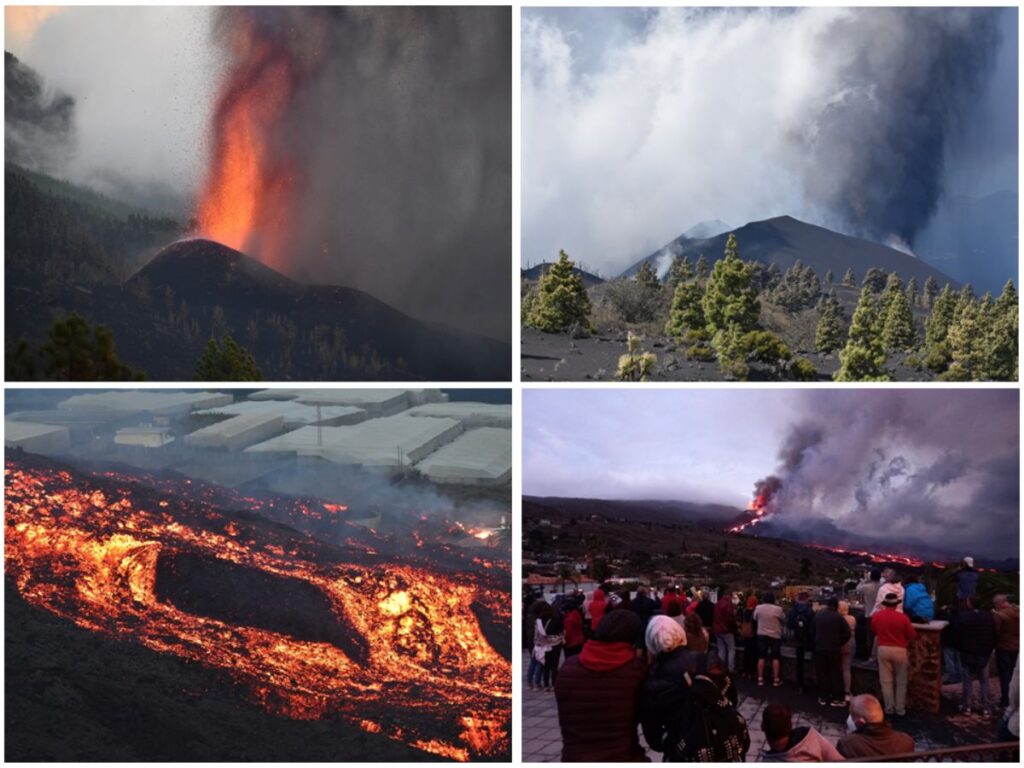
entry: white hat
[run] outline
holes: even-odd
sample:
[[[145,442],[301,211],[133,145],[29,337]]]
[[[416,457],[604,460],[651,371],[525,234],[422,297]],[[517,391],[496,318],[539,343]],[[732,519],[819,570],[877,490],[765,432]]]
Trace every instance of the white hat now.
[[[963,561],[968,567],[973,567],[974,565],[974,559],[971,557],[965,557],[964,556]]]

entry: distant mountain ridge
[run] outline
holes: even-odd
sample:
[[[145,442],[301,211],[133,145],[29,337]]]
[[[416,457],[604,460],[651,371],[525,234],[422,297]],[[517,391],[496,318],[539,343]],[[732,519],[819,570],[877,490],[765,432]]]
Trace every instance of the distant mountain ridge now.
[[[522,276],[528,280],[533,281],[539,280],[552,266],[552,262],[543,262],[521,271]],[[604,279],[578,267],[573,267],[573,273],[582,277],[585,286],[590,287],[604,283]]]
[[[789,216],[781,216],[747,224],[731,231],[736,235],[740,257],[746,260],[756,260],[766,264],[774,263],[784,272],[798,260],[812,267],[821,278],[830,269],[838,283],[847,269],[853,269],[859,285],[867,269],[873,267],[889,272],[897,272],[905,281],[914,276],[920,286],[931,276],[941,285],[949,283],[956,287],[960,284],[947,274],[925,262],[901,251],[874,242],[841,234],[820,226],[809,224]],[[632,277],[644,261],[651,261],[653,266],[662,265],[676,257],[688,256],[693,263],[703,254],[712,265],[723,257],[729,231],[710,238],[694,239],[682,234],[657,251],[631,265],[621,276]]]

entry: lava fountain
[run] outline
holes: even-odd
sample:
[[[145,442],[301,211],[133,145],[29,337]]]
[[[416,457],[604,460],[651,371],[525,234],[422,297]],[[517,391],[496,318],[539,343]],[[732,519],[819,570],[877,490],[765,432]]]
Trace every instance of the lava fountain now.
[[[5,471],[5,574],[26,602],[89,630],[227,672],[251,704],[279,717],[308,720],[339,716],[369,732],[393,738],[432,755],[461,760],[506,755],[510,746],[511,664],[484,636],[484,623],[510,633],[507,570],[452,562],[444,551],[382,556],[388,540],[340,521],[343,544],[329,544],[289,526],[270,523],[264,516],[271,505],[282,519],[299,520],[330,509],[282,496],[256,503],[188,480],[152,482],[152,478],[114,473],[85,473],[37,458],[7,456]],[[290,597],[299,597],[310,610],[300,611]],[[178,581],[193,579],[175,594],[175,569]],[[239,512],[224,511],[225,501]]]
[[[281,145],[278,129],[294,99],[302,77],[302,66],[285,43],[263,28],[254,14],[239,9],[230,16],[232,24],[226,40],[230,64],[219,94],[210,131],[211,141],[208,172],[200,197],[197,214],[199,234],[237,250],[246,252],[273,268],[280,268],[285,260],[281,250],[285,229],[293,209],[297,168]]]

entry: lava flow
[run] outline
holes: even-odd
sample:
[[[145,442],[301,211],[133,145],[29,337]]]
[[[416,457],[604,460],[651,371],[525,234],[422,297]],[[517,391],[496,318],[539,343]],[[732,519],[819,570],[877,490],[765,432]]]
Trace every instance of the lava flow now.
[[[286,158],[275,140],[275,130],[284,118],[298,86],[301,68],[285,45],[261,28],[255,16],[237,8],[231,15],[232,25],[229,35],[230,68],[218,98],[213,120],[210,165],[198,208],[199,234],[240,251],[246,251],[269,266],[279,269],[284,265],[281,245],[293,202],[296,168]]]
[[[745,515],[745,519],[741,522],[729,528],[728,531],[734,533],[739,533],[763,521],[764,518],[767,513],[768,495],[765,491],[760,491],[749,503]]]
[[[378,536],[341,522],[349,535],[344,546],[330,545],[259,515],[258,504],[234,514],[204,500],[218,495],[202,484],[168,481],[154,485],[123,474],[89,474],[34,457],[9,455],[6,461],[5,572],[25,601],[92,631],[227,672],[251,701],[274,715],[302,720],[340,716],[369,732],[382,734],[431,754],[460,760],[507,755],[510,746],[511,664],[485,638],[485,627],[510,633],[506,570],[469,565],[457,569],[434,565],[421,547],[414,556],[380,555]]]

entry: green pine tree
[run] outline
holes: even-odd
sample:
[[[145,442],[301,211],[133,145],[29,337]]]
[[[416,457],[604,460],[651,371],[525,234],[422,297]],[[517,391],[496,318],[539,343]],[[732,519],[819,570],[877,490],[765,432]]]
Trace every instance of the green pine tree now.
[[[885,314],[882,333],[882,342],[885,348],[889,350],[908,351],[916,345],[916,335],[913,323],[913,315],[907,294],[897,288],[889,295],[887,306],[883,295],[883,310]]]
[[[144,375],[121,362],[116,353],[114,338],[111,330],[99,325],[92,327],[78,313],[72,313],[64,319],[56,319],[48,332],[47,339],[39,350],[42,361],[43,374],[46,379],[61,381],[131,381],[145,379]]]
[[[840,353],[841,368],[834,374],[835,381],[888,381],[889,377],[885,368],[886,356],[877,327],[877,307],[869,284],[865,284],[851,322],[846,345]]]
[[[577,324],[585,330],[593,330],[590,319],[591,303],[581,275],[574,272],[574,264],[564,251],[560,251],[559,260],[549,268],[539,281],[537,295],[532,305],[532,310],[528,319],[528,324],[544,332],[555,333],[567,331]]]
[[[984,346],[984,378],[995,381],[1016,381],[1018,377],[1018,315],[1019,309],[1017,303],[1001,309],[997,301],[992,313]]]
[[[196,365],[193,378],[197,381],[262,381],[262,375],[251,353],[240,345],[229,335],[225,335],[220,342],[212,338],[208,342]]]
[[[702,254],[700,254],[696,262],[695,271],[698,280],[703,281],[707,279],[709,274],[709,266],[707,258]]]
[[[660,285],[657,275],[649,260],[645,259],[641,264],[636,273],[634,279],[637,283],[645,287],[655,289],[659,287]]]
[[[868,287],[872,293],[878,293],[886,287],[887,281],[886,273],[880,269],[871,266],[866,273],[862,285]]]
[[[709,278],[702,303],[707,324],[712,334],[735,326],[740,334],[757,328],[760,310],[756,289],[751,286],[751,270],[738,256],[736,236],[730,233],[727,241],[724,258],[717,262]]]
[[[955,380],[959,381],[980,380],[986,378],[986,344],[989,334],[987,315],[977,302],[967,299],[958,310],[956,318],[949,328],[947,336],[947,345],[950,361],[949,370],[939,378],[943,380]]]
[[[824,279],[824,285],[830,285],[833,283],[834,277],[833,271],[829,268],[826,272]]]
[[[911,277],[907,284],[906,290],[906,294],[911,307],[916,306],[918,302],[918,289],[917,282],[915,277]]]
[[[844,287],[855,287],[856,283],[855,273],[852,268],[848,268],[845,273],[840,284]]]
[[[957,304],[957,299],[948,282],[939,294],[931,303],[931,310],[926,321],[925,329],[926,333],[925,338],[926,345],[931,348],[943,343],[948,335],[948,331],[953,319]]]
[[[673,260],[666,282],[669,287],[674,290],[682,282],[690,281],[694,276],[694,272],[688,256],[676,256]]]
[[[688,331],[701,331],[705,329],[706,323],[702,302],[704,292],[697,282],[680,282],[675,289],[669,317],[665,327],[666,336],[680,337]]]
[[[924,307],[931,308],[935,300],[939,293],[939,287],[937,282],[933,276],[929,276],[924,284],[922,302]]]
[[[830,297],[825,300],[816,330],[815,339],[815,349],[824,354],[830,353],[840,348],[843,344],[843,335],[844,329],[839,313],[838,301]]]

